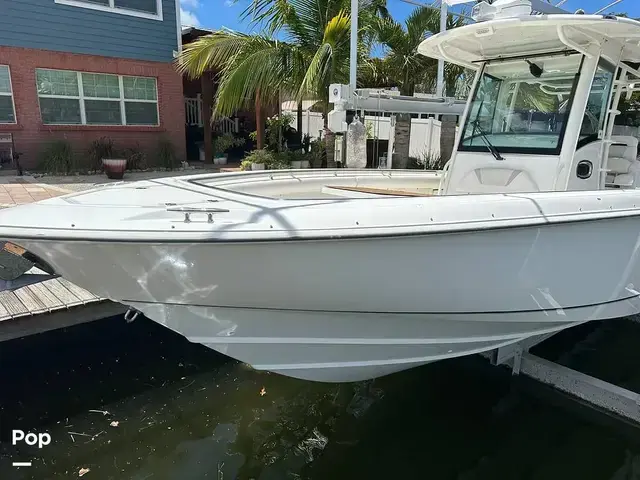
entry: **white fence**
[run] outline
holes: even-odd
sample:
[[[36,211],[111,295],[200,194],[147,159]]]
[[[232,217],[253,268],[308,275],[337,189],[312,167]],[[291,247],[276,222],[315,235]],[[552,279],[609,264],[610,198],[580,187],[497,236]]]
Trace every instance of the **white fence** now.
[[[440,155],[440,136],[441,122],[432,118],[424,119],[413,118],[411,121],[410,144],[410,156],[421,158],[425,155],[431,154],[436,157]],[[371,116],[365,118],[365,123],[368,133],[368,138],[377,138],[381,140],[388,140],[390,128],[390,117],[377,117]],[[302,116],[302,134],[308,134],[313,138],[317,138],[323,129],[323,123],[322,114],[318,112],[303,111]],[[296,128],[297,122],[297,111],[288,112],[293,116],[292,127]]]
[[[196,126],[201,127],[204,125],[202,112],[203,108],[202,106],[203,102],[200,94],[195,98],[184,97],[185,103],[186,124],[189,126]],[[239,122],[237,118],[233,119],[226,117],[219,117],[214,124],[214,130],[223,134],[234,134],[239,132]]]

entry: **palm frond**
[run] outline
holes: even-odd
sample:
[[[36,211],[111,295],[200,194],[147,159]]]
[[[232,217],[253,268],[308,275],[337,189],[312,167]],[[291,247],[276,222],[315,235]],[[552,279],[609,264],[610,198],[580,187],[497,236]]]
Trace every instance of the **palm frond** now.
[[[272,41],[262,35],[251,35],[230,31],[219,31],[199,38],[184,46],[183,50],[175,62],[176,69],[181,74],[185,74],[191,78],[198,78],[210,70],[221,70],[232,59],[242,51],[252,50],[269,47]]]
[[[250,107],[257,92],[260,92],[261,100],[266,104],[278,99],[279,92],[288,93],[294,88],[290,83],[290,71],[295,60],[290,60],[295,54],[295,50],[281,44],[258,50],[244,52],[236,57],[233,63],[226,67],[221,76],[221,80],[215,97],[215,113],[222,115],[229,115],[241,108]]]

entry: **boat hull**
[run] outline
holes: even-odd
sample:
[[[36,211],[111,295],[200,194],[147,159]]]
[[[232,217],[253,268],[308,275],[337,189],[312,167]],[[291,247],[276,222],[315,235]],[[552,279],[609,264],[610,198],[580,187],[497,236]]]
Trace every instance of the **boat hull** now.
[[[634,299],[607,304],[604,308],[597,306],[547,313],[556,321],[536,321],[537,313],[475,315],[381,314],[330,313],[280,310],[245,309],[135,303],[131,305],[159,323],[183,335],[192,342],[205,345],[221,353],[244,362],[259,370],[265,370],[300,379],[329,382],[344,382],[366,380],[441,360],[483,352],[517,342],[533,336],[553,333],[582,323],[581,319],[602,315],[613,317],[627,316],[640,309],[640,300]]]
[[[12,240],[49,263],[61,276],[93,293],[138,308],[147,316],[191,339],[253,366],[309,380],[339,382],[372,378],[437,360],[486,351],[536,335],[557,331],[585,322],[640,313],[637,288],[640,284],[640,223],[633,217],[551,225],[443,234],[323,240],[298,240],[271,242],[146,243],[142,242]]]

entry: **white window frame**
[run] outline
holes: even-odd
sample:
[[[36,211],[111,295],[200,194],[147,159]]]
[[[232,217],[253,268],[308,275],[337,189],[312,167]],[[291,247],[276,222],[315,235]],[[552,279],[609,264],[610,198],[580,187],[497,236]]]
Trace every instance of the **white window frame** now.
[[[154,20],[163,21],[162,0],[156,0],[157,15],[150,13],[134,10],[118,7],[115,6],[114,0],[109,0],[109,5],[104,5],[89,3],[88,1],[76,0],[54,0],[54,3],[63,5],[72,6],[94,10],[113,13]],[[180,0],[175,0],[177,4]]]
[[[12,100],[13,114],[14,122],[5,122],[0,119],[0,125],[17,125],[17,115],[15,105],[15,101],[12,82],[11,73],[11,69],[9,65],[0,64],[0,67],[6,67],[8,71],[9,75],[9,85],[11,92],[9,93],[4,92],[0,92],[0,96],[10,96]]]
[[[78,88],[78,96],[43,94],[38,93],[37,72],[35,76],[36,80],[36,92],[38,96],[38,100],[42,124],[45,125],[90,126],[115,127],[123,126],[138,127],[160,127],[160,122],[159,101],[158,82],[156,77],[152,77],[132,75],[121,75],[103,72],[96,72],[43,68],[36,67],[37,70],[74,72],[77,76]],[[40,98],[70,99],[79,101],[81,123],[45,123],[42,117],[42,111],[40,107]],[[91,74],[118,76],[120,98],[93,97],[84,97],[82,78],[82,73]],[[119,102],[120,106],[121,123],[113,124],[105,124],[87,123],[86,119],[85,100],[93,100],[115,102]],[[156,100],[130,99],[125,98],[123,81],[124,77],[153,79],[155,83],[156,93]],[[125,106],[127,102],[138,103],[156,103],[157,124],[138,124],[128,125],[126,118],[126,110]],[[14,108],[14,117],[15,115],[15,106]]]

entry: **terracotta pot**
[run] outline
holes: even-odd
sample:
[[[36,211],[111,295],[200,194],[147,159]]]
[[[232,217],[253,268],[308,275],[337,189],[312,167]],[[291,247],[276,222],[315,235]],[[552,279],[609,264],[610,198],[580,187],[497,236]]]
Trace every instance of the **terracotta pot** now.
[[[108,178],[113,179],[122,179],[124,175],[126,169],[127,161],[126,159],[109,159],[103,158],[102,163],[105,172]]]

